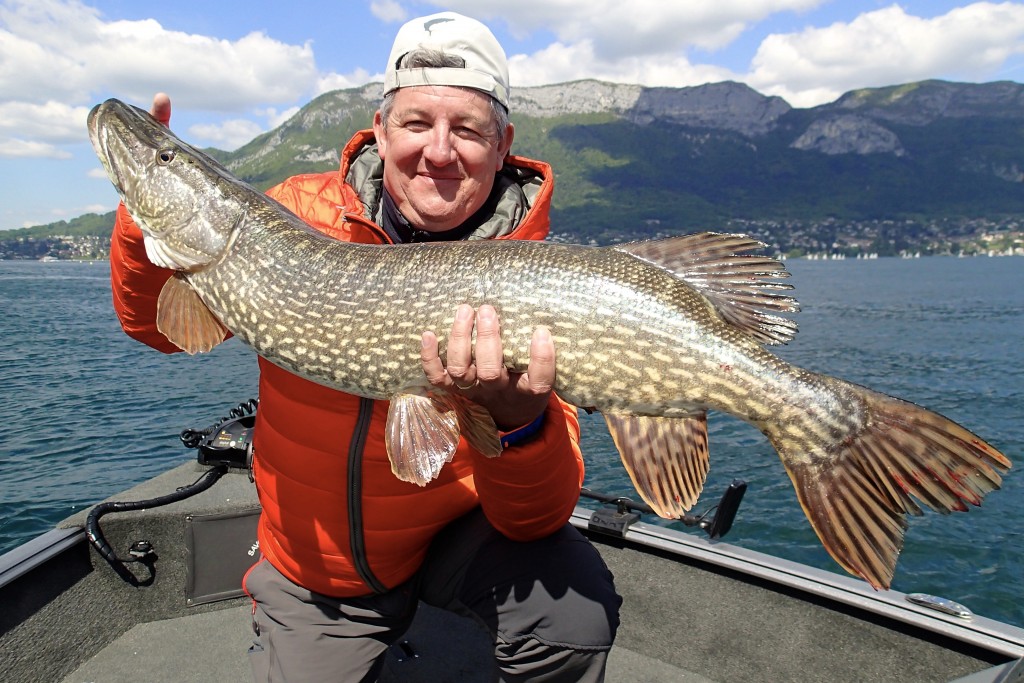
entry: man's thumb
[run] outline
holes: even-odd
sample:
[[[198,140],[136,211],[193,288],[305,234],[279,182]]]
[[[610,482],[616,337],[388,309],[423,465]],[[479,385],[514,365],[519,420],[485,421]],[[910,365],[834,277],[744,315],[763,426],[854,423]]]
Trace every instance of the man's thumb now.
[[[171,115],[171,101],[167,94],[160,92],[155,95],[153,101],[150,111],[150,114],[161,123],[168,127]]]

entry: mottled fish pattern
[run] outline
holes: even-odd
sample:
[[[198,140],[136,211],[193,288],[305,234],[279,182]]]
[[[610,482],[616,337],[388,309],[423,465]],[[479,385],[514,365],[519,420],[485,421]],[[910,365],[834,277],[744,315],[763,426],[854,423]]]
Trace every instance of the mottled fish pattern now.
[[[458,303],[491,304],[499,311],[507,367],[524,371],[534,328],[548,326],[557,352],[556,393],[567,402],[603,413],[626,468],[640,495],[663,517],[680,517],[699,497],[709,465],[706,416],[710,408],[755,424],[774,446],[792,479],[799,501],[823,545],[841,566],[878,587],[889,587],[909,515],[922,514],[920,504],[942,513],[964,509],[998,487],[1010,461],[982,439],[949,420],[913,404],[789,364],[765,348],[792,339],[797,325],[784,314],[798,310],[779,262],[753,253],[762,245],[744,236],[707,233],[608,247],[488,240],[389,246],[349,244],[326,238],[134,107],[110,99],[90,112],[89,130],[96,152],[146,239],[147,253],[154,263],[178,271],[161,293],[157,325],[169,339],[190,353],[209,351],[230,331],[266,359],[311,380],[352,394],[391,401],[387,441],[395,475],[423,486],[435,477],[463,438],[488,457],[502,451],[493,422],[481,407],[427,385],[419,356],[422,331],[438,333],[442,349]]]

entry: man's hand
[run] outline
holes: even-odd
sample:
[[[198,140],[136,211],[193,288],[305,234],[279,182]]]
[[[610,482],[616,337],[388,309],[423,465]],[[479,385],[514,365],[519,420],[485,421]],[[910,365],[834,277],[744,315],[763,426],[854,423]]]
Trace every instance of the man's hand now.
[[[482,406],[489,412],[499,430],[509,431],[530,423],[546,409],[555,376],[555,348],[549,330],[539,326],[532,336],[527,373],[510,373],[504,366],[499,320],[495,308],[485,304],[476,312],[467,303],[458,307],[448,343],[446,363],[440,358],[438,340],[433,331],[423,332],[421,356],[424,371],[431,385],[461,394]],[[474,327],[476,331],[475,358],[473,343]]]
[[[149,113],[156,119],[165,126],[169,127],[169,123],[171,115],[171,101],[167,94],[160,92],[155,95]]]

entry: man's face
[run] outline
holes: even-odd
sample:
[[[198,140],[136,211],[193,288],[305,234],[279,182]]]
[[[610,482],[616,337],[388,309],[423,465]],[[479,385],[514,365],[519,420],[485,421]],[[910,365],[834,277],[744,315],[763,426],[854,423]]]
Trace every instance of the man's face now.
[[[403,216],[416,228],[431,232],[439,232],[455,228],[475,213],[485,202],[492,188],[495,174],[501,167],[512,142],[513,128],[510,124],[500,147],[488,95],[475,90],[445,86],[417,86],[399,89],[396,93],[388,121],[382,121],[379,111],[375,116],[374,129],[384,167],[383,182]]]

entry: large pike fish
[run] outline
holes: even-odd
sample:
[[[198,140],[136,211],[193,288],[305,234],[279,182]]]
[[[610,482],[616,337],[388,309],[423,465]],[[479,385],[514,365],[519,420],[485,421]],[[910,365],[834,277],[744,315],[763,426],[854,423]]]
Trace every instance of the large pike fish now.
[[[877,587],[889,587],[909,515],[922,514],[918,502],[941,513],[964,509],[998,487],[1011,462],[979,437],[945,418],[910,403],[788,364],[766,350],[765,345],[789,341],[797,327],[781,314],[798,308],[777,280],[787,274],[777,261],[748,253],[761,245],[745,237],[707,233],[603,248],[514,241],[484,241],[388,246],[349,244],[323,237],[274,201],[230,175],[221,165],[182,141],[142,110],[112,99],[94,108],[87,119],[92,143],[111,180],[145,236],[148,256],[155,264],[178,271],[161,292],[158,316],[159,329],[186,352],[206,352],[231,332],[270,361],[311,380],[353,394],[390,401],[388,449],[396,476],[423,485],[432,479],[451,456],[461,435],[487,456],[501,453],[494,424],[480,407],[428,387],[419,358],[422,331],[450,331],[457,303],[493,304],[499,313],[507,367],[524,371],[532,332],[539,324],[550,328],[558,355],[555,391],[572,404],[601,411],[637,491],[661,516],[676,519],[698,499],[708,468],[706,412],[712,408],[748,421],[763,431],[785,464],[802,507],[825,548],[840,565]]]

